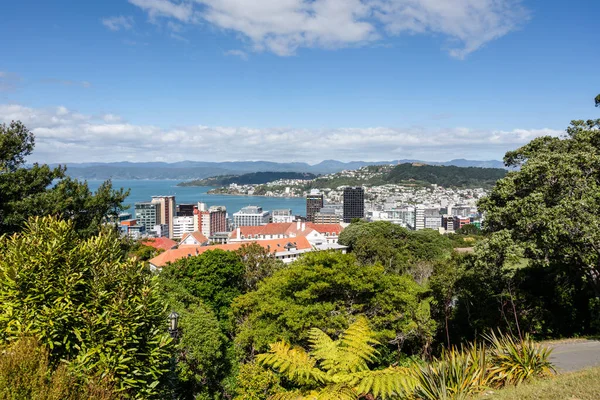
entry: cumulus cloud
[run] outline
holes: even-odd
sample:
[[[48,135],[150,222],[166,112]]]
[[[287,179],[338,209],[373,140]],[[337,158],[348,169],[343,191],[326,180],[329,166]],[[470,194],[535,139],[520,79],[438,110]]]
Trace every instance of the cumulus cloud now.
[[[219,28],[241,34],[257,51],[266,50],[284,56],[294,54],[297,49],[304,47],[337,48],[375,42],[380,39],[405,33],[439,35],[447,40],[445,46],[453,57],[462,58],[491,41],[501,37],[518,28],[529,17],[520,0],[188,0],[184,1],[166,0],[128,0],[145,11],[153,21],[160,17],[186,23],[199,23],[208,22]]]
[[[171,128],[167,129],[152,125],[138,125],[124,122],[120,116],[107,114],[97,116],[85,115],[61,106],[47,109],[32,108],[14,104],[0,104],[0,123],[15,120],[22,120],[36,135],[36,149],[32,161],[57,162],[159,161],[203,160],[207,161],[242,160],[299,161],[318,162],[324,159],[355,160],[375,161],[411,158],[433,161],[443,161],[454,158],[489,159],[502,157],[506,151],[526,143],[535,137],[547,135],[558,136],[564,132],[551,129],[486,130],[461,127],[451,127],[446,129],[373,127],[325,129],[228,127],[196,125]]]
[[[134,22],[133,18],[129,16],[124,16],[116,16],[105,18],[101,20],[102,24],[107,28],[112,31],[129,30],[133,28]]]

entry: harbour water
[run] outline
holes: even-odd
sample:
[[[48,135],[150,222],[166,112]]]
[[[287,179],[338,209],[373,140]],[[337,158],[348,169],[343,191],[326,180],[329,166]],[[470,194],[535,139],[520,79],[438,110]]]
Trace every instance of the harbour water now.
[[[130,189],[130,196],[126,199],[125,204],[130,206],[129,212],[133,213],[133,204],[137,202],[150,201],[152,196],[161,195],[175,195],[177,203],[183,203],[194,204],[198,202],[205,202],[209,206],[218,205],[225,206],[229,215],[248,205],[254,205],[261,206],[265,210],[271,211],[275,209],[291,209],[294,215],[305,215],[306,209],[305,198],[288,198],[253,196],[245,196],[211,195],[206,193],[213,187],[180,187],[176,186],[179,181],[171,180],[113,180],[113,188],[121,188]],[[95,191],[103,181],[97,180],[87,180],[90,190]]]

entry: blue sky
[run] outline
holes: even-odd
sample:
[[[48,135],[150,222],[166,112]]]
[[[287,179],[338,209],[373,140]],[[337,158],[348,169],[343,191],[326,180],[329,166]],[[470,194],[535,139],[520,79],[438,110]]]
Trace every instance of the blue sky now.
[[[318,161],[331,158],[343,160],[381,160],[407,158],[442,161],[454,158],[500,159],[504,152],[542,134],[560,135],[571,119],[600,117],[592,99],[600,92],[598,20],[600,1],[432,0],[170,0],[40,1],[22,0],[3,3],[0,30],[0,121],[23,120],[39,139],[33,159],[44,162],[226,160]]]

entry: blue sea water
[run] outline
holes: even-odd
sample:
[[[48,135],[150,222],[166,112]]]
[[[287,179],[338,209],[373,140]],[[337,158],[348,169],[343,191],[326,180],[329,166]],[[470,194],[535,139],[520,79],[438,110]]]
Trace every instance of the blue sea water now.
[[[271,211],[275,209],[291,209],[294,215],[305,215],[306,205],[304,198],[280,198],[257,196],[241,196],[211,195],[206,193],[213,187],[176,187],[178,181],[172,180],[113,180],[113,188],[121,188],[130,189],[130,196],[126,199],[125,204],[130,206],[129,212],[134,213],[133,206],[136,202],[150,201],[152,196],[165,195],[174,195],[177,203],[183,203],[194,204],[198,202],[204,202],[211,206],[225,206],[229,215],[240,210],[243,207],[250,205],[255,205],[263,207],[263,209]],[[97,180],[87,180],[90,190],[95,191],[103,181]]]

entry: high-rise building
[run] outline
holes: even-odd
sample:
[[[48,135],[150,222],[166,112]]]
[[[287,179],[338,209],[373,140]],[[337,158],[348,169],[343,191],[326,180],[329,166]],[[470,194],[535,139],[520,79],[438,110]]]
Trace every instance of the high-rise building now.
[[[233,214],[233,224],[235,227],[248,226],[257,226],[264,225],[268,224],[271,216],[268,211],[263,211],[262,207],[256,206],[248,206],[243,208],[239,211]]]
[[[138,224],[143,225],[149,230],[153,229],[155,225],[160,224],[160,218],[161,208],[160,204],[152,202],[139,202],[134,205],[135,214],[135,218],[138,222]]]
[[[415,216],[414,229],[417,230],[421,230],[425,229],[425,207],[421,205],[420,205],[415,208]]]
[[[209,213],[209,234],[204,236],[210,237],[217,233],[227,232],[227,212],[225,206],[211,206],[208,211]]]
[[[306,200],[306,219],[309,223],[314,221],[314,216],[324,205],[324,198],[323,194],[318,192],[318,191],[311,191],[311,193],[307,195]]]
[[[177,216],[173,218],[173,233],[172,238],[181,239],[186,233],[190,233],[194,232],[194,216]]]
[[[159,218],[156,224],[163,224],[168,226],[169,232],[169,238],[173,238],[173,219],[175,215],[175,209],[176,205],[175,200],[175,196],[152,196],[152,203],[160,204],[160,209]]]
[[[343,219],[345,223],[350,223],[353,219],[360,218],[364,218],[364,189],[361,187],[345,187],[343,195]]]
[[[340,215],[336,211],[336,209],[332,208],[323,207],[321,210],[314,215],[313,222],[316,224],[338,224],[340,221]]]

